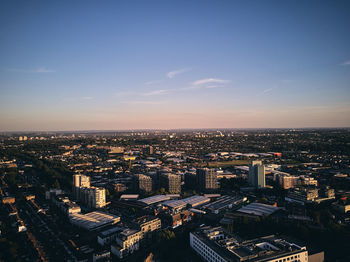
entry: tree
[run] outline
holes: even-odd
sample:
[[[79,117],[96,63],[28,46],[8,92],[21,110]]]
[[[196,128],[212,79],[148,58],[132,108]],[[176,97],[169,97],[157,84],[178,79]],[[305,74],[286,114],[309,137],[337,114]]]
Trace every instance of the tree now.
[[[53,185],[54,188],[59,189],[61,188],[60,185],[59,181],[56,179]]]

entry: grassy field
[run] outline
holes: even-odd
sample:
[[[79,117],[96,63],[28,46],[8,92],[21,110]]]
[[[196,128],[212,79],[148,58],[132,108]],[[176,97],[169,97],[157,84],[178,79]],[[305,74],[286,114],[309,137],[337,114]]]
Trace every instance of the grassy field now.
[[[248,165],[249,161],[250,160],[233,160],[229,161],[225,161],[209,162],[208,165],[210,167],[217,168],[222,167],[226,167],[238,165]]]

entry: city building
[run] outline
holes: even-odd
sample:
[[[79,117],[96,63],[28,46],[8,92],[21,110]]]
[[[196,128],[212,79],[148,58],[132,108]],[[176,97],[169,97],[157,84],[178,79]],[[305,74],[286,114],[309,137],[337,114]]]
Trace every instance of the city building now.
[[[298,185],[299,178],[298,176],[294,176],[287,174],[283,174],[281,171],[279,175],[278,173],[278,177],[279,185],[284,189],[289,189],[294,187]]]
[[[165,190],[171,194],[174,194],[181,193],[181,177],[182,176],[173,174],[167,173],[163,174],[162,173],[159,177],[160,181],[160,187],[165,189]]]
[[[319,196],[318,191],[319,190],[315,188],[311,188],[299,187],[298,188],[290,189],[286,197],[285,198],[286,201],[293,202],[301,203],[301,204],[314,202]]]
[[[251,162],[249,165],[249,171],[248,180],[249,184],[255,187],[256,188],[264,188],[265,186],[265,169],[263,163],[262,165],[262,161],[251,161]]]
[[[90,187],[90,177],[88,176],[83,175],[79,174],[75,174],[74,176],[73,174],[73,192],[75,199],[80,199],[80,188],[87,187],[87,188]]]
[[[191,208],[203,205],[211,201],[210,200],[210,199],[204,196],[201,196],[196,195],[192,196],[181,200],[184,202]]]
[[[80,213],[74,213],[69,215],[69,219],[72,224],[90,231],[96,230],[104,227],[118,223],[120,221],[120,217],[108,213],[97,211],[96,211],[84,214]]]
[[[149,176],[141,174],[136,174],[134,177],[135,188],[137,191],[150,192],[152,191],[152,178]]]
[[[206,168],[200,168],[196,170],[197,183],[199,191],[209,191],[218,189],[217,176],[216,171],[212,169]]]
[[[117,234],[124,230],[124,228],[116,226],[113,226],[113,227],[99,233],[97,237],[97,240],[98,244],[102,246],[109,245],[116,240]]]
[[[80,191],[80,198],[79,200],[84,203],[87,207],[92,208],[103,208],[106,204],[106,193],[105,188],[95,187],[84,187],[79,189]]]
[[[148,206],[149,205],[151,205],[159,203],[165,201],[170,200],[170,196],[168,195],[157,195],[153,196],[138,200],[140,202]]]
[[[115,255],[121,259],[139,249],[140,243],[141,238],[142,240],[143,234],[140,230],[130,229],[124,229],[124,230],[118,233],[116,237],[116,241],[115,243],[111,245],[111,252]]]
[[[350,200],[348,198],[344,198],[334,203],[332,203],[332,205],[333,209],[339,212],[344,214],[349,213],[350,213]]]
[[[196,189],[197,187],[197,177],[195,172],[186,172],[184,175],[184,179],[185,187],[188,189]]]
[[[187,207],[187,203],[185,201],[181,200],[170,200],[162,203],[163,207],[168,209],[169,210],[171,214],[175,214],[179,213]]]
[[[243,241],[237,236],[230,234],[220,227],[203,227],[198,230],[190,233],[190,246],[201,256],[203,260],[211,262],[238,262],[242,261],[265,262],[308,262],[308,252],[306,247],[297,244],[284,238],[275,236],[274,235]]]
[[[146,215],[141,217],[140,217],[133,220],[133,224],[141,231],[143,236],[147,235],[149,233],[160,229],[161,227],[161,220],[158,218],[151,216]]]
[[[147,147],[143,148],[143,154],[148,155],[152,155],[154,152],[154,150],[152,146],[145,146]]]
[[[245,206],[237,210],[237,212],[258,216],[268,216],[281,209],[275,206],[259,203],[252,203],[250,204]]]
[[[202,207],[204,209],[206,209],[215,214],[218,214],[220,211],[228,209],[238,205],[246,201],[246,198],[245,198],[241,196],[234,197],[230,196],[223,196],[221,197],[220,197],[215,201],[211,203],[207,204]]]

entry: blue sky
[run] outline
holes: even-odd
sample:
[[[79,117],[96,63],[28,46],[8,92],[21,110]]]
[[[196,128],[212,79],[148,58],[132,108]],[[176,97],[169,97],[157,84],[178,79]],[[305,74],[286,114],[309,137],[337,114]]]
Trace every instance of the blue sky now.
[[[350,127],[350,1],[153,1],[0,1],[0,131],[28,130],[65,130],[161,128],[205,128]]]

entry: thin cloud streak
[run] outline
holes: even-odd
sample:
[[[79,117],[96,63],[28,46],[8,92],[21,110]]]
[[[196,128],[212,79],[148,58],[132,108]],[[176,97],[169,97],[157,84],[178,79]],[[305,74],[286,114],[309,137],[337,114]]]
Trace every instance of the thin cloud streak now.
[[[144,96],[150,96],[159,95],[163,95],[169,93],[170,90],[162,89],[158,90],[154,90],[146,93],[141,94]]]
[[[350,66],[350,60],[346,60],[348,61],[344,61],[343,63],[340,64],[343,66]]]
[[[152,80],[154,81],[150,81],[143,83],[146,85],[150,85],[157,84],[162,82],[162,80]]]
[[[175,77],[177,75],[187,72],[191,70],[191,68],[182,68],[182,69],[171,71],[167,73],[167,77],[171,79]]]
[[[23,69],[13,68],[6,70],[11,72],[28,73],[53,73],[57,71],[55,70],[49,69],[45,67],[42,67],[32,70]]]
[[[263,94],[271,92],[273,89],[274,88],[270,88],[263,90],[262,94],[263,92]]]
[[[196,86],[205,84],[216,83],[223,84],[231,82],[229,81],[231,80],[226,80],[214,78],[205,78],[207,79],[203,79],[192,82],[192,85]]]
[[[122,103],[133,105],[157,105],[164,104],[167,102],[165,101],[142,101],[136,100],[134,101],[123,101]]]

